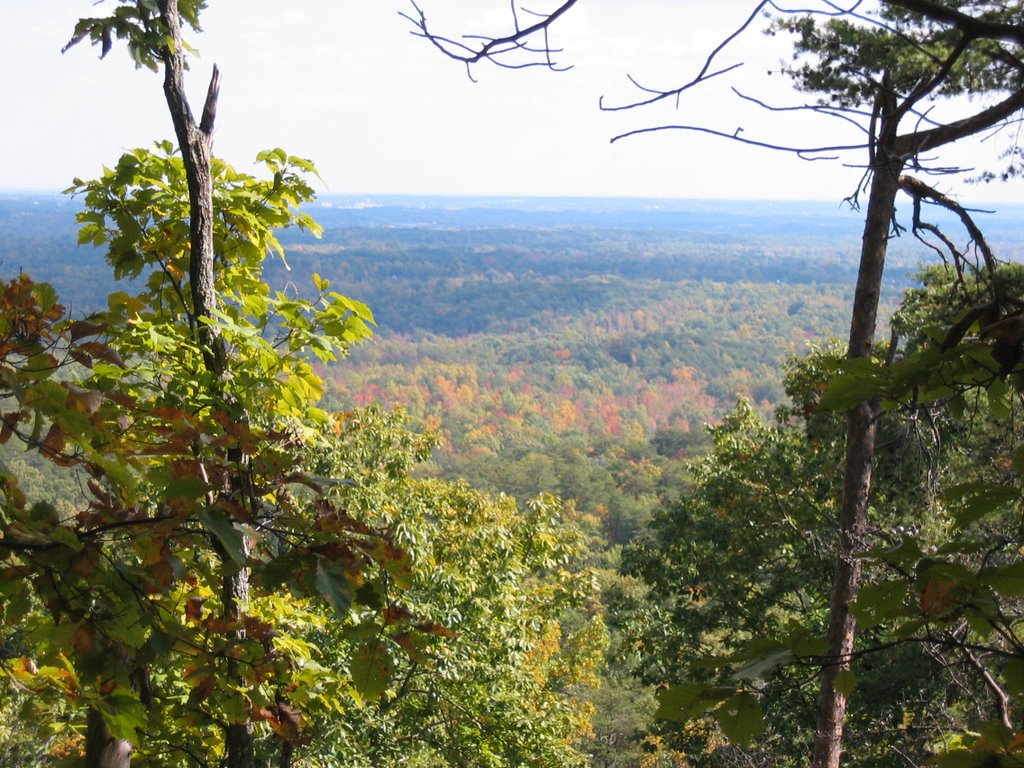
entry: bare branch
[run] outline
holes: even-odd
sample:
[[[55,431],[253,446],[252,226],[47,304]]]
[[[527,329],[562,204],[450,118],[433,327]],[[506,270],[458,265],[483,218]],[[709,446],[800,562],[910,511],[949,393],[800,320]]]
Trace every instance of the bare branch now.
[[[185,60],[181,34],[178,0],[160,0],[161,20],[168,33],[168,43],[161,51],[164,68],[164,92],[186,171],[190,210],[190,241],[189,278],[192,302],[191,312],[196,320],[207,368],[218,375],[222,374],[226,367],[224,342],[214,325],[202,323],[203,319],[212,317],[216,302],[214,281],[213,214],[211,165],[212,135],[220,78],[218,70],[214,68],[200,125],[196,124],[185,91]]]
[[[603,95],[599,100],[599,108],[604,111],[620,111],[633,109],[655,103],[670,98],[677,98],[684,92],[696,86],[713,78],[742,66],[741,62],[715,71],[709,72],[718,54],[748,28],[770,2],[770,0],[761,0],[747,19],[726,38],[708,55],[702,68],[696,76],[687,83],[677,88],[663,91],[640,87],[643,91],[654,94],[651,98],[611,107],[605,105]],[[631,82],[637,84],[634,78],[630,77]]]
[[[986,686],[996,699],[996,708],[1001,722],[1009,731],[1013,728],[1010,717],[1010,697],[996,681],[989,670],[984,666],[976,655],[969,648],[964,647],[962,651],[970,666],[974,668],[981,676]]]
[[[770,105],[759,99],[745,94],[734,87],[730,89],[741,99],[752,103],[768,111],[775,112],[814,112],[848,122],[863,133],[870,135],[869,130],[855,118],[871,117],[871,113],[865,111],[822,104],[817,105],[807,104],[783,107]]]
[[[841,17],[850,16],[856,18],[864,19],[868,18],[856,13],[856,9],[863,5],[863,0],[857,0],[850,7],[845,8],[834,2],[827,0],[823,0],[823,4],[832,9],[831,11],[823,11],[819,8],[785,8],[781,6],[773,0],[767,3],[776,11],[782,14],[789,15],[821,15],[835,17]]]
[[[539,19],[534,23],[521,28],[514,2],[512,8],[513,32],[499,37],[467,36],[462,39],[476,41],[480,44],[475,46],[436,34],[430,30],[425,13],[414,0],[409,1],[416,13],[399,12],[400,16],[411,22],[415,28],[411,34],[428,40],[447,57],[464,63],[468,66],[486,60],[498,66],[511,69],[518,69],[540,66],[556,71],[563,71],[571,67],[557,65],[552,56],[562,50],[551,47],[548,32],[550,27],[576,4],[579,0],[564,0],[550,15],[522,9],[526,13]],[[541,59],[522,62],[506,62],[502,58],[517,52],[539,55]],[[539,47],[530,46],[529,39],[539,34],[543,36],[543,44]]]
[[[214,65],[200,124],[200,130],[208,136],[212,135],[215,119],[220,86],[220,73],[218,67]]]
[[[867,147],[867,143],[850,145],[832,145],[820,147],[793,147],[750,139],[738,135],[743,129],[739,128],[732,134],[727,133],[704,127],[692,125],[664,125],[633,130],[618,135],[610,139],[611,143],[636,135],[663,131],[676,130],[703,133],[729,139],[741,143],[773,150],[793,153],[808,161],[823,160],[827,159],[834,160],[838,156],[814,157],[810,155],[858,150],[862,150]]]
[[[904,174],[899,177],[900,187],[916,201],[928,200],[939,206],[956,214],[967,231],[971,239],[983,256],[987,270],[991,274],[996,271],[996,260],[980,229],[967,210],[956,201],[941,193],[914,177]],[[915,208],[914,229],[925,229],[937,234],[951,252],[955,259],[962,260],[965,255],[954,247],[950,240],[933,225],[926,225],[918,218],[919,208]]]

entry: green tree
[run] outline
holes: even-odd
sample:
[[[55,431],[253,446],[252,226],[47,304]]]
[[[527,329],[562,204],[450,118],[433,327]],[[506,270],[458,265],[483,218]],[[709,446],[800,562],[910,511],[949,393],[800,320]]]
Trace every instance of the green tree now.
[[[619,613],[631,618],[647,679],[672,683],[660,696],[662,715],[690,722],[669,738],[700,760],[719,765],[738,749],[701,724],[700,714],[715,708],[721,729],[733,743],[764,729],[756,750],[745,757],[776,765],[799,761],[813,715],[813,701],[804,694],[807,666],[814,664],[827,607],[834,496],[841,432],[832,412],[870,395],[880,398],[879,447],[872,497],[873,525],[860,543],[865,583],[851,609],[862,630],[848,672],[837,680],[852,697],[846,761],[853,765],[889,765],[894,750],[919,763],[940,744],[942,765],[1013,765],[1019,758],[1015,709],[1021,698],[1019,624],[1021,613],[1019,430],[1016,424],[1018,373],[1003,370],[1011,350],[1019,365],[1021,270],[1015,266],[964,276],[951,267],[923,271],[924,287],[909,292],[894,324],[905,339],[900,359],[853,361],[817,354],[793,368],[789,381],[796,406],[780,413],[784,421],[769,428],[743,407],[713,430],[713,452],[694,466],[692,493],[656,516],[651,543],[632,548],[626,563],[651,585],[651,595]],[[830,369],[838,367],[818,409],[814,407]],[[1005,332],[1018,334],[1010,350]]]
[[[967,3],[895,2],[882,6],[879,25],[865,25],[858,20],[834,19],[822,25],[807,17],[787,26],[799,33],[797,52],[811,56],[815,63],[792,70],[800,86],[834,100],[841,108],[870,108],[869,160],[871,177],[857,290],[853,305],[848,357],[869,360],[875,335],[879,294],[897,194],[902,189],[914,199],[916,212],[924,201],[946,204],[950,202],[921,181],[903,173],[906,168],[928,167],[927,153],[1004,123],[1024,106],[1019,50],[1005,48],[1004,41],[1020,45],[1020,28],[1012,22],[1020,4],[980,2]],[[823,669],[812,767],[833,768],[839,765],[848,692],[838,681],[848,672],[856,630],[856,618],[850,609],[859,589],[861,561],[856,555],[867,530],[879,404],[870,398],[852,407],[847,415],[847,452],[829,627],[829,662]],[[954,94],[1003,98],[965,118],[945,124],[920,124],[921,105]],[[914,216],[915,232],[923,228],[919,216]]]
[[[321,286],[315,302],[269,293],[260,279],[260,262],[274,241],[267,220],[286,224],[300,216],[292,207],[309,192],[283,152],[266,155],[276,180],[259,181],[214,163],[221,203],[215,225],[218,252],[229,255],[215,273],[219,298],[214,322],[227,354],[223,373],[209,370],[185,288],[188,244],[183,162],[163,144],[157,152],[134,150],[98,181],[78,186],[86,195],[82,240],[107,244],[116,272],[146,275],[146,289],[139,295],[111,294],[109,311],[83,321],[64,320],[51,292],[23,276],[7,286],[5,387],[12,402],[5,412],[4,440],[16,436],[57,464],[77,468],[89,491],[89,502],[68,516],[46,502],[27,504],[13,476],[6,476],[4,514],[6,622],[30,638],[28,655],[13,663],[14,679],[37,694],[62,693],[74,707],[89,706],[88,760],[97,765],[126,764],[130,748],[150,759],[166,752],[205,765],[192,744],[214,753],[227,748],[225,731],[244,730],[290,700],[325,697],[353,683],[330,673],[296,689],[288,666],[302,663],[303,647],[294,645],[308,609],[279,607],[282,584],[299,596],[324,600],[345,616],[357,585],[385,579],[376,567],[408,567],[387,540],[326,503],[325,488],[307,474],[304,453],[331,418],[315,407],[319,384],[310,364],[311,352],[330,360],[367,332],[368,311]],[[294,496],[295,484],[313,489],[314,498]]]
[[[910,293],[896,324],[907,334],[906,357],[890,366],[845,364],[824,397],[824,405],[841,408],[855,398],[875,395],[883,408],[929,424],[949,447],[935,467],[938,486],[929,529],[906,532],[897,545],[868,548],[863,557],[876,573],[876,581],[859,596],[852,610],[864,626],[878,633],[879,647],[905,642],[923,643],[940,650],[950,668],[960,666],[981,682],[977,696],[962,707],[959,715],[973,721],[971,728],[950,729],[943,744],[945,751],[939,762],[944,765],[1010,765],[1020,761],[1019,722],[1021,646],[1018,630],[1021,617],[1020,501],[1021,497],[1019,413],[1021,272],[1017,265],[986,268],[972,274],[968,264],[925,271],[926,288]]]
[[[712,450],[690,466],[691,485],[684,497],[655,514],[649,539],[640,539],[625,552],[624,567],[649,585],[649,595],[618,604],[616,614],[639,651],[638,673],[648,682],[673,685],[660,695],[662,716],[687,725],[665,729],[662,738],[699,765],[728,765],[740,760],[766,765],[797,765],[804,761],[814,720],[813,666],[822,651],[829,602],[837,488],[841,482],[842,429],[835,415],[813,411],[821,380],[843,355],[835,345],[789,366],[787,389],[795,405],[779,410],[773,423],[766,423],[743,401],[711,432]],[[849,765],[889,766],[894,746],[910,757],[925,755],[942,733],[931,721],[952,703],[942,665],[918,645],[858,667],[860,695],[850,713],[859,726],[848,738]],[[896,531],[919,530],[928,504],[928,462],[917,448],[916,437],[897,417],[887,416],[879,426],[882,446],[875,495],[877,537],[900,536]],[[912,731],[893,724],[894,713],[915,725]],[[744,748],[743,740],[759,733],[756,747]]]
[[[561,507],[550,497],[538,497],[520,510],[510,497],[488,497],[460,483],[410,479],[413,463],[428,456],[433,442],[404,430],[404,415],[372,409],[351,414],[341,425],[336,445],[321,454],[325,473],[354,479],[354,484],[334,486],[333,499],[353,515],[388,532],[410,557],[413,572],[403,595],[403,607],[417,616],[413,626],[383,640],[365,627],[334,624],[324,643],[338,664],[352,666],[372,643],[384,642],[392,669],[386,691],[378,701],[334,720],[348,737],[334,740],[333,764],[380,766],[563,766],[584,764],[570,742],[587,728],[588,717],[573,693],[592,683],[606,644],[602,613],[583,606],[594,592],[591,573],[579,565],[579,533],[561,521]],[[438,635],[417,638],[415,627],[437,628]]]

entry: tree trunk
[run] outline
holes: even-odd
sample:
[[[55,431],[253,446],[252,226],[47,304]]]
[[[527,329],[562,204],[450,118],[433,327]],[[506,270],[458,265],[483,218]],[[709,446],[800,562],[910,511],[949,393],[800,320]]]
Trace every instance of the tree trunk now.
[[[239,567],[224,553],[222,559],[222,609],[226,620],[240,624],[248,601],[249,582],[248,569]],[[247,720],[240,723],[229,723],[226,728],[225,741],[227,768],[254,768],[255,764],[254,740],[251,723]],[[229,680],[240,680],[239,661],[229,655],[227,662],[227,675]],[[240,640],[245,638],[244,628],[234,631],[234,636]],[[243,551],[247,550],[243,541]]]
[[[199,321],[211,317],[216,301],[214,266],[212,176],[211,165],[214,121],[220,80],[218,70],[214,66],[201,123],[196,124],[186,97],[184,82],[185,63],[182,46],[178,0],[161,0],[162,19],[174,49],[166,49],[164,55],[164,91],[186,172],[190,212],[190,246],[189,279],[192,302],[190,317],[202,346],[205,364],[208,370],[218,376],[224,373],[226,366],[225,351],[223,341],[212,326]]]
[[[100,712],[95,709],[90,708],[88,712],[85,746],[85,768],[129,768],[131,760],[132,746],[127,740],[113,738]]]
[[[290,742],[282,741],[281,751],[279,764],[279,768],[293,768],[293,763],[294,747]]]
[[[213,131],[220,80],[218,69],[214,67],[200,123],[196,124],[185,94],[184,81],[185,64],[181,33],[178,0],[160,0],[161,17],[171,43],[164,51],[164,90],[186,172],[190,209],[190,254],[189,277],[192,302],[190,321],[200,344],[206,369],[214,376],[213,394],[227,402],[222,386],[227,364],[224,341],[213,326],[201,321],[213,316],[216,300],[214,264],[212,162]],[[248,594],[248,570],[237,567],[226,555],[222,557],[222,609],[227,620],[238,620],[243,613]],[[226,768],[254,768],[255,761],[253,737],[250,722],[229,723],[225,729]],[[238,662],[229,658],[227,673],[230,680],[239,680]],[[244,456],[228,456],[240,467],[245,465]],[[241,484],[233,481],[232,492]],[[240,637],[244,637],[244,630],[239,630]]]
[[[844,482],[836,547],[836,560],[828,623],[828,650],[824,658],[817,709],[817,720],[811,768],[840,768],[843,732],[847,703],[847,696],[835,687],[838,674],[849,669],[857,622],[848,608],[857,595],[862,567],[856,553],[863,545],[872,475],[876,425],[879,409],[877,401],[867,401],[850,410],[847,415],[847,445]],[[903,162],[886,154],[874,169],[863,236],[861,258],[852,315],[848,352],[850,358],[868,358],[872,349],[885,259]]]

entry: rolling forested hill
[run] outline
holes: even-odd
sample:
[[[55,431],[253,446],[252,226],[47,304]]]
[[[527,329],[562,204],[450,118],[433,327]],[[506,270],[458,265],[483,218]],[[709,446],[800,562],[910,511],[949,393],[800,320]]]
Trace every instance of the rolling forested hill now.
[[[370,305],[377,319],[376,340],[355,350],[347,361],[325,372],[331,407],[344,408],[376,402],[406,407],[416,425],[441,432],[446,444],[435,460],[438,473],[471,479],[523,497],[549,488],[574,497],[585,495],[565,463],[609,466],[604,452],[630,444],[634,452],[679,456],[698,450],[705,436],[701,424],[715,420],[743,396],[766,412],[781,401],[780,365],[786,358],[845,334],[859,243],[860,214],[834,203],[384,197],[371,199],[325,198],[312,212],[326,229],[320,241],[293,231],[284,234],[289,264],[275,262],[269,274],[272,284],[284,291],[306,292],[314,272],[331,281],[333,288]],[[0,274],[6,278],[25,270],[53,284],[74,315],[99,308],[112,284],[102,251],[76,245],[75,201],[58,195],[8,195],[0,197]],[[896,242],[890,262],[887,300],[890,308],[930,252],[907,233]],[[1019,257],[1013,229],[1024,213],[1001,207],[1000,228],[988,233],[1005,257]]]
[[[273,262],[269,282],[285,292],[310,292],[314,272],[331,281],[332,288],[371,306],[377,320],[376,337],[325,373],[329,407],[345,409],[375,402],[406,408],[416,426],[438,432],[445,439],[432,464],[434,472],[525,498],[546,490],[574,500],[613,543],[631,538],[674,476],[672,460],[700,453],[707,439],[702,424],[715,421],[742,396],[766,412],[782,400],[780,367],[785,359],[846,333],[861,222],[859,213],[832,203],[387,197],[370,199],[325,198],[311,211],[326,231],[319,241],[296,231],[283,233],[289,263]],[[103,252],[77,243],[74,200],[60,195],[8,195],[0,197],[0,275],[9,278],[25,268],[37,279],[51,281],[74,315],[100,307],[112,285]],[[928,250],[908,235],[897,241],[890,263],[887,303],[891,308]],[[1002,210],[1002,230],[989,233],[994,245],[1012,258],[1014,218]]]
[[[767,408],[780,400],[778,365],[785,356],[803,353],[807,343],[845,332],[847,300],[855,275],[859,217],[829,204],[646,201],[387,198],[372,200],[325,199],[313,213],[326,229],[322,241],[286,232],[289,268],[274,263],[270,280],[283,290],[305,291],[314,272],[330,280],[334,288],[371,306],[377,320],[377,339],[328,374],[335,406],[377,402],[405,405],[418,423],[442,429],[452,450],[490,453],[553,433],[646,440],[661,429],[698,430],[742,394]],[[112,285],[102,251],[76,245],[73,200],[57,196],[0,197],[0,274],[11,276],[24,269],[52,283],[75,314],[100,307]],[[907,252],[893,271],[892,297],[917,256]]]

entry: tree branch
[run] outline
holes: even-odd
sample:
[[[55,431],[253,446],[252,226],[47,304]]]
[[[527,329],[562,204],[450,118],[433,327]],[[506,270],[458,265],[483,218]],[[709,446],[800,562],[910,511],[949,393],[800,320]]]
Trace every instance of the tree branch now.
[[[929,0],[884,0],[886,5],[893,6],[924,16],[928,19],[953,26],[975,39],[982,38],[1004,41],[1024,45],[1024,25],[993,22],[973,17],[945,4]]]
[[[986,686],[995,698],[996,707],[1001,723],[1009,730],[1013,729],[1010,717],[1010,698],[993,677],[989,671],[968,647],[963,647],[962,651],[969,664],[980,674]]]
[[[915,177],[904,174],[899,177],[900,187],[916,201],[928,200],[956,214],[978,249],[982,254],[987,270],[991,276],[997,269],[996,260],[982,232],[966,209],[953,199],[939,192]],[[934,226],[925,224],[919,219],[919,207],[915,207],[914,230],[919,228],[929,230],[941,238],[958,264],[964,259],[964,254],[954,247],[951,241]]]
[[[636,135],[672,130],[688,131],[708,134],[736,141],[741,143],[773,150],[793,153],[805,160],[812,161],[830,159],[836,159],[836,156],[818,157],[807,156],[830,152],[838,152],[862,149],[867,148],[867,143],[851,145],[830,145],[819,147],[794,147],[776,144],[745,138],[738,135],[742,128],[738,128],[736,132],[732,134],[704,127],[691,125],[664,125],[633,130],[617,135],[610,140],[611,143]]]
[[[633,77],[629,77],[630,81],[644,91],[655,95],[648,99],[610,107],[605,105],[603,95],[599,100],[599,108],[603,111],[620,111],[632,109],[652,104],[668,98],[677,98],[684,92],[702,83],[740,67],[743,63],[737,63],[713,72],[709,72],[718,54],[749,27],[771,0],[760,0],[755,8],[743,23],[728,36],[708,55],[702,68],[694,78],[685,84],[675,89],[660,91],[640,86]]]
[[[463,39],[482,41],[475,47],[431,32],[424,12],[414,0],[409,0],[416,14],[400,12],[400,16],[411,22],[415,28],[412,34],[429,41],[446,56],[470,66],[485,59],[499,66],[515,69],[538,66],[560,71],[569,67],[559,67],[551,55],[561,51],[550,46],[547,34],[550,27],[576,4],[579,0],[566,0],[550,14],[532,13],[540,19],[528,27],[520,27],[518,17],[513,6],[513,16],[514,32],[498,37],[474,36]],[[501,57],[516,51],[541,55],[541,60],[521,63],[512,63],[501,61]],[[530,47],[528,40],[539,33],[544,35],[543,45],[539,48]]]
[[[164,66],[164,91],[186,171],[190,210],[190,244],[189,275],[192,303],[192,317],[198,329],[206,368],[216,376],[222,375],[226,367],[226,353],[223,340],[213,326],[202,321],[212,318],[216,301],[214,274],[212,180],[211,168],[212,134],[220,81],[219,71],[214,67],[200,126],[196,124],[185,93],[184,73],[185,69],[184,48],[182,43],[178,0],[160,0],[161,20],[167,32],[168,40],[161,53]]]

